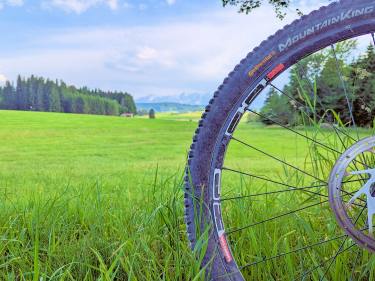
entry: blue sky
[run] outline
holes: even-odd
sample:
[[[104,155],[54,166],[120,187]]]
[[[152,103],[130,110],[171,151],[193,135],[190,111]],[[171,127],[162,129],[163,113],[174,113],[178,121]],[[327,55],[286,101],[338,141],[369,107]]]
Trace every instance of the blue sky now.
[[[149,96],[170,96],[185,93],[212,93],[227,74],[250,50],[278,29],[295,18],[296,14],[292,11],[287,19],[281,22],[275,18],[271,8],[266,6],[249,15],[238,14],[235,8],[223,8],[220,0],[96,0],[0,0],[0,29],[2,40],[0,46],[0,82],[6,79],[14,80],[17,74],[25,76],[33,74],[54,79],[62,79],[69,84],[109,90],[119,90],[128,91],[136,97]],[[298,6],[305,11],[317,8],[323,1],[298,0]]]

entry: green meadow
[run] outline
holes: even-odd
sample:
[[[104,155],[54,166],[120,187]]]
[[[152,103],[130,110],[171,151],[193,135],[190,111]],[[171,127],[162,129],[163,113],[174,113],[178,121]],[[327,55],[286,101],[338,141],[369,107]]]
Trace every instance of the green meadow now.
[[[0,111],[0,280],[204,280],[204,275],[199,266],[204,246],[204,236],[193,253],[189,248],[186,236],[183,209],[183,173],[187,153],[199,114],[195,113],[157,115],[156,119],[30,112]],[[271,256],[341,234],[328,208],[321,197],[303,191],[295,196],[274,194],[262,199],[223,202],[224,217],[229,229],[264,219],[264,210],[268,210],[268,216],[273,216],[305,204],[316,204],[316,208],[288,217],[236,233],[230,237],[239,264],[258,261],[260,257]],[[284,129],[242,122],[239,126],[238,137],[312,173],[318,177],[325,177],[329,174],[328,166],[314,169],[314,157],[309,157],[309,147],[306,140]],[[327,259],[339,248],[341,239],[314,251],[303,251],[281,259],[274,259],[251,270],[247,267],[243,274],[254,280],[291,280],[298,270],[305,271]],[[225,167],[243,171],[248,171],[286,183],[300,185],[313,183],[299,175],[291,168],[272,160],[237,143],[233,143],[229,149]],[[370,280],[374,278],[371,268],[375,262],[368,254],[353,248],[340,255],[340,260],[327,275],[328,279],[342,280],[351,275],[357,280]],[[274,185],[227,171],[223,171],[223,195],[228,197],[275,189]],[[321,268],[309,277],[314,281],[325,273]],[[322,150],[317,158],[332,155]],[[317,191],[326,192],[326,186]],[[320,139],[329,139],[323,134]]]

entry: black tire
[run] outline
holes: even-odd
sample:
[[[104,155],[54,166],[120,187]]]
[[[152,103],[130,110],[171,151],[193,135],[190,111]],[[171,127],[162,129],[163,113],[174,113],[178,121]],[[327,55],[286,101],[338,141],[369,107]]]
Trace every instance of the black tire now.
[[[375,0],[343,0],[321,8],[295,21],[264,41],[241,61],[218,88],[202,116],[195,134],[193,140],[189,154],[185,183],[185,217],[188,235],[192,248],[196,247],[196,242],[203,230],[209,226],[208,247],[206,251],[202,266],[206,266],[208,278],[214,280],[244,280],[235,261],[232,257],[230,247],[227,243],[220,213],[220,199],[218,187],[215,187],[215,170],[220,171],[231,135],[243,113],[243,109],[247,108],[263,89],[264,85],[304,57],[332,44],[375,31]],[[216,174],[218,182],[220,174]]]

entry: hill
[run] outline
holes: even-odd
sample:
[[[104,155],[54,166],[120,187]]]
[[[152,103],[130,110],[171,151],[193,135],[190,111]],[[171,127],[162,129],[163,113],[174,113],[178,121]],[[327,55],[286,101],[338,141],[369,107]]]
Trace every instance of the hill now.
[[[140,111],[144,110],[145,111],[150,111],[148,110],[153,109],[157,112],[178,112],[180,113],[185,112],[189,112],[202,111],[205,107],[201,105],[196,105],[184,104],[169,102],[162,102],[160,103],[136,103],[137,109]]]

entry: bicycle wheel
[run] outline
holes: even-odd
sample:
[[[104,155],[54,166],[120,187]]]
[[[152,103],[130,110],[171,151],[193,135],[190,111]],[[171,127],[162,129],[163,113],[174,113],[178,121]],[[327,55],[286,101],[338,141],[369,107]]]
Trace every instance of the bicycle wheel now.
[[[375,210],[373,184],[369,179],[374,166],[373,129],[364,128],[362,115],[357,113],[368,109],[354,101],[351,74],[341,66],[344,58],[338,57],[341,42],[359,38],[374,44],[375,18],[375,0],[343,0],[321,8],[295,21],[264,41],[241,61],[218,88],[202,116],[189,153],[185,184],[185,217],[188,235],[192,248],[204,248],[204,257],[202,265],[206,270],[206,277],[213,280],[319,280],[330,279],[341,280],[353,278],[367,280],[374,278],[372,271],[373,260],[371,253],[375,248],[370,217]],[[345,99],[346,109],[341,109],[342,116],[327,106],[319,90],[319,83],[312,73],[305,73],[305,61],[322,52],[329,53],[333,79],[337,79],[341,91],[329,94],[331,98]],[[271,88],[288,100],[291,110],[298,120],[294,125],[263,115],[251,107]],[[250,113],[274,125],[266,128],[243,124],[243,116]],[[294,76],[297,95],[292,95],[281,87],[285,75]],[[207,239],[206,247],[202,247],[202,237]],[[365,72],[372,77],[372,67]]]

